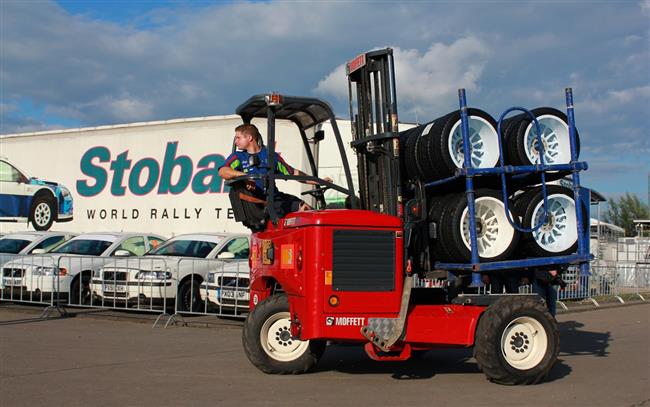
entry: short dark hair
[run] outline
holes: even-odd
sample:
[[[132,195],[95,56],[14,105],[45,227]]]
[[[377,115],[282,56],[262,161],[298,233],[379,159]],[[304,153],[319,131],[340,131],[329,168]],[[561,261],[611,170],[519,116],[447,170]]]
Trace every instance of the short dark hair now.
[[[239,132],[243,134],[251,136],[258,144],[261,136],[256,126],[251,124],[241,124],[235,128],[235,132]]]

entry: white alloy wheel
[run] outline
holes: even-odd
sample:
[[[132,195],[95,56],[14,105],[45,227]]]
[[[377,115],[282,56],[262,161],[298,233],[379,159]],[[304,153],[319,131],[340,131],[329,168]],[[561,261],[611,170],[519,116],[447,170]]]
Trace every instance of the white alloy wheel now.
[[[547,351],[548,345],[548,339],[546,331],[539,321],[531,317],[523,316],[515,319],[508,324],[503,333],[501,339],[501,348],[504,359],[511,366],[520,370],[527,370],[536,367],[543,359]]]
[[[468,116],[471,164],[473,168],[490,168],[495,166],[499,159],[498,136],[494,127],[487,121],[481,117],[477,116]],[[461,128],[461,120],[458,120],[451,129],[451,134],[448,140],[448,152],[450,157],[457,168],[462,168],[464,161],[463,142]]]
[[[475,206],[477,237],[477,244],[480,257],[487,258],[493,258],[498,256],[505,252],[510,246],[514,237],[515,231],[506,218],[505,209],[503,202],[493,197],[480,197],[475,200]],[[462,239],[467,249],[471,251],[469,223],[470,219],[467,206],[462,213],[460,225]]]
[[[575,226],[577,222],[575,206],[574,200],[568,196],[563,194],[554,194],[547,197],[548,207],[548,219],[539,229],[532,233],[535,240],[540,247],[549,252],[561,252],[570,248],[578,240],[577,231]],[[543,205],[543,200],[540,200],[534,210],[530,227],[534,227],[540,223],[544,214]]]
[[[33,219],[35,223],[39,226],[43,226],[47,225],[50,220],[52,216],[52,211],[51,213],[50,205],[46,202],[41,202],[34,208],[34,214]]]
[[[309,341],[303,341],[292,339],[290,331],[290,316],[289,312],[280,312],[270,316],[264,323],[260,332],[260,342],[265,353],[271,358],[281,362],[289,362],[297,359],[305,353],[309,348]]]
[[[536,118],[538,119],[544,151],[544,158],[545,164],[565,164],[570,162],[571,156],[568,125],[559,117],[552,115],[543,115]],[[531,121],[525,131],[525,142],[524,149],[527,157],[531,164],[540,164],[540,156],[536,132],[534,122]]]

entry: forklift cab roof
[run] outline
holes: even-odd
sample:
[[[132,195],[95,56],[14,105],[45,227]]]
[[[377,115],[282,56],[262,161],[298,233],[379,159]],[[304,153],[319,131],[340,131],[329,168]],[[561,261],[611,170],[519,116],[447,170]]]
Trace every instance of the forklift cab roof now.
[[[275,119],[280,119],[289,120],[295,123],[300,129],[305,130],[334,118],[331,107],[327,102],[314,98],[287,96],[274,93],[272,94],[261,94],[253,96],[236,109],[236,113],[241,116],[245,123],[250,123],[253,118],[268,118],[268,106],[275,106]]]

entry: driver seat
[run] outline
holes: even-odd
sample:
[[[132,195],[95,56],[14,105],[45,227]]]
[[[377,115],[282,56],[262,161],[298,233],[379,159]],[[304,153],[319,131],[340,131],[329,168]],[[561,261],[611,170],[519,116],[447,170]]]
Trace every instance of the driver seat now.
[[[241,222],[253,232],[257,232],[265,230],[268,217],[265,208],[266,201],[245,188],[245,182],[241,181],[230,183],[230,188],[229,197],[236,221]]]

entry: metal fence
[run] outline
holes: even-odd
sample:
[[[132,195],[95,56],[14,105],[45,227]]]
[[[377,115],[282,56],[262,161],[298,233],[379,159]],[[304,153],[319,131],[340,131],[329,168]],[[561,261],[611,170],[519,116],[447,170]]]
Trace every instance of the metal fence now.
[[[13,302],[46,305],[45,313],[53,309],[64,313],[64,307],[80,307],[153,313],[159,315],[154,325],[166,318],[165,327],[184,314],[222,316],[241,318],[248,312],[248,300],[249,270],[247,261],[225,262],[221,260],[164,258],[151,256],[135,257],[115,257],[40,255],[36,256],[13,256],[1,266],[0,300]]]
[[[185,315],[202,315],[241,318],[247,314],[249,305],[249,262],[185,258],[180,259],[149,256],[137,257],[107,257],[47,255],[15,256],[4,255],[1,267],[0,300],[21,303],[32,303],[46,306],[44,313],[54,309],[64,313],[64,307],[80,307],[153,313],[158,315],[155,324],[166,319],[165,326]],[[567,301],[582,301],[598,306],[605,301],[624,302],[634,298],[645,301],[650,293],[650,263],[636,262],[620,262],[613,265],[592,267],[592,275],[582,276],[575,272],[562,274],[567,287],[558,290],[558,303],[565,308]],[[448,285],[447,279],[423,279],[414,280],[414,288],[442,288]],[[533,293],[532,285],[519,286],[519,293]],[[494,293],[491,286],[481,288],[483,292]]]

